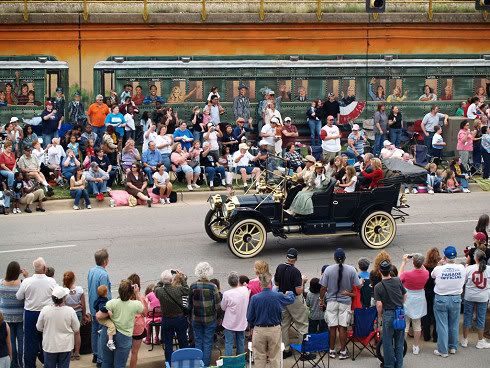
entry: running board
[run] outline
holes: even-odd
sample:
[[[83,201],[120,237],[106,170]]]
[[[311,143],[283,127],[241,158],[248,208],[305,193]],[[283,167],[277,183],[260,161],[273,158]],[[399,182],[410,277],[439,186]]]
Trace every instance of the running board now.
[[[285,234],[285,238],[306,238],[304,237],[311,238],[321,238],[335,236],[344,236],[348,235],[352,236],[353,235],[357,236],[358,234],[357,232],[351,231],[339,231],[334,233],[316,234],[311,234],[297,233]]]

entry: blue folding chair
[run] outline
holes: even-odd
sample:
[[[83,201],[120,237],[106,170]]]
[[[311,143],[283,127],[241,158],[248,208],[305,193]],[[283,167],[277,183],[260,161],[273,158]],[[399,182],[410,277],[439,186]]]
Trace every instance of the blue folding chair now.
[[[203,358],[203,353],[201,350],[193,348],[182,348],[184,349],[179,349],[173,352],[171,356],[171,363],[165,362],[166,368],[200,368],[204,367]]]
[[[324,333],[308,334],[304,334],[303,340],[301,344],[291,344],[290,347],[296,360],[292,367],[293,368],[297,366],[299,368],[299,362],[302,361],[302,367],[304,368],[306,360],[314,367],[318,367],[321,361],[323,367],[326,368],[323,360],[326,355],[327,357],[327,367],[329,367],[329,362],[330,358],[328,354],[329,350],[329,332],[322,332]],[[310,359],[306,358],[305,357],[312,353],[318,354],[318,358],[314,358]],[[299,356],[297,358],[295,352],[299,353]]]
[[[376,307],[370,307],[366,308],[356,308],[354,311],[354,324],[352,329],[348,333],[348,343],[352,341],[352,360],[355,360],[363,350],[367,350],[372,355],[376,358],[376,345],[380,338],[380,334],[377,322],[377,311]],[[356,347],[358,350],[357,355],[355,351]]]

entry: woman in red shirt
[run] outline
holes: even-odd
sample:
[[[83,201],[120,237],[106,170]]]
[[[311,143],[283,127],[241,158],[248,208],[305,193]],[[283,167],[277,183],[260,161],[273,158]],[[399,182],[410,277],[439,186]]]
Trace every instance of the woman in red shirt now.
[[[0,155],[0,175],[4,176],[7,180],[8,188],[11,190],[14,182],[14,172],[16,165],[16,159],[12,149],[12,142],[7,140],[4,145],[4,151]]]
[[[372,172],[369,173],[365,171],[360,172],[364,178],[371,180],[371,182],[368,189],[372,189],[383,185],[378,182],[384,178],[384,174],[382,170],[382,165],[381,160],[377,158],[372,158],[371,163],[373,168]]]

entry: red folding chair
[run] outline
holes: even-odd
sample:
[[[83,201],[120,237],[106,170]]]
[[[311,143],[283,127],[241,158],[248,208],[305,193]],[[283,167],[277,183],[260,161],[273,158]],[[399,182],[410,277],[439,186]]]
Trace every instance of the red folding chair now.
[[[377,357],[376,346],[380,338],[380,333],[377,321],[377,312],[376,307],[369,307],[367,308],[358,308],[354,310],[354,324],[351,330],[348,331],[348,344],[352,342],[352,353],[351,351],[352,360],[354,360],[366,349],[373,357]],[[357,354],[355,351],[356,347],[358,350]]]

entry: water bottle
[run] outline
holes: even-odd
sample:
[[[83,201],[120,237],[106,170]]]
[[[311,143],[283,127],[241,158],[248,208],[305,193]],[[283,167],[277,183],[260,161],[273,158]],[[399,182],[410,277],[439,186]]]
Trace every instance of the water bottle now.
[[[111,198],[110,201],[110,207],[115,207],[115,203],[114,199]]]

